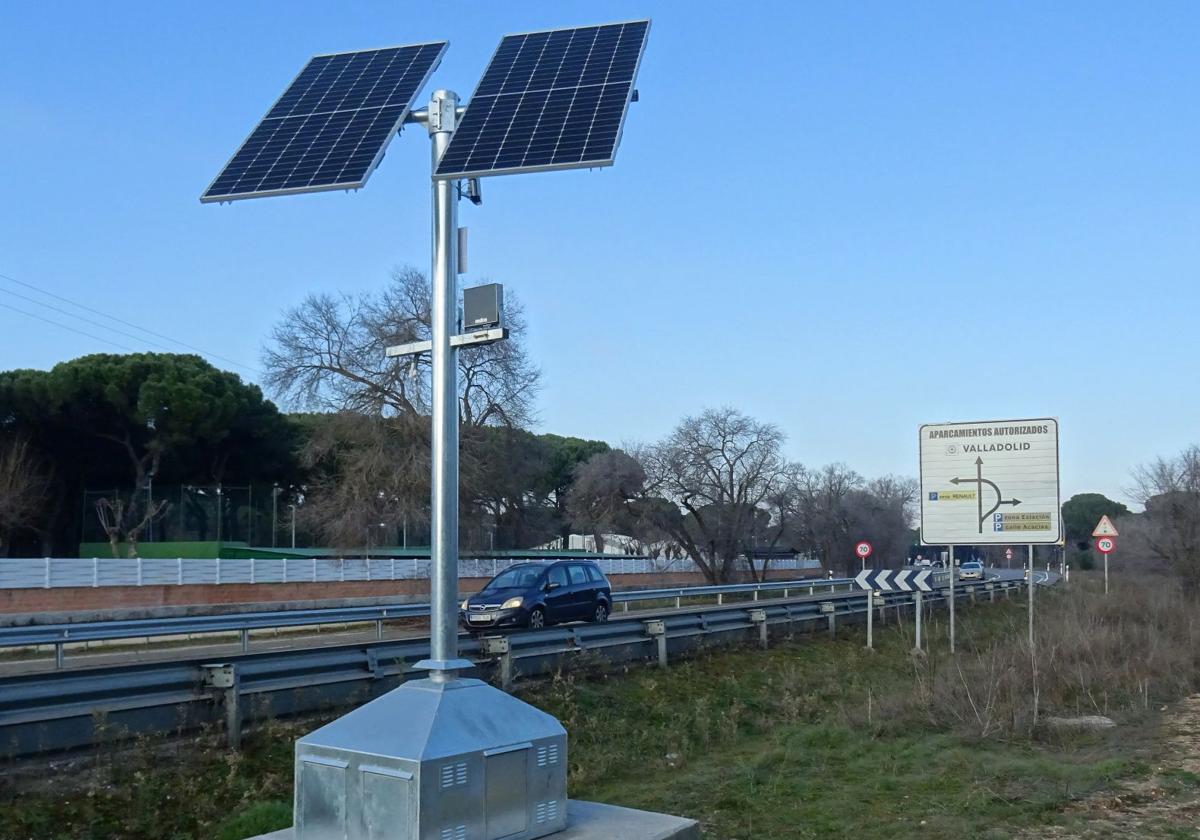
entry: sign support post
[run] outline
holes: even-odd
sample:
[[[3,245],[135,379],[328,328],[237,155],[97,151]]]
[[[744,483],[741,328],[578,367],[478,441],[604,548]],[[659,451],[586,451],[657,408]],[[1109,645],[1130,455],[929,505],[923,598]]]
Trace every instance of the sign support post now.
[[[1033,551],[1034,547],[1031,543],[1028,547],[1029,554],[1028,587],[1028,627],[1029,643],[1032,651],[1034,644],[1034,584]]]
[[[1109,554],[1115,550],[1116,546],[1115,538],[1108,536],[1097,537],[1096,544],[1097,550],[1103,555],[1104,561],[1104,590],[1106,597],[1109,592]]]
[[[957,576],[957,572],[954,563],[954,545],[949,545],[948,562],[950,576],[949,595],[949,650],[951,654],[955,654],[955,584]]]

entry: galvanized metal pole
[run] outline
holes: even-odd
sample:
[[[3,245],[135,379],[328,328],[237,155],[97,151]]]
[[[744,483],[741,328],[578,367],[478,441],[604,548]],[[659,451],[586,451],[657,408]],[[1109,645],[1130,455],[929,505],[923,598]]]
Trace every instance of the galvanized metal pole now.
[[[948,564],[950,575],[949,600],[949,650],[952,655],[955,651],[955,584],[957,576],[954,561],[954,545],[949,545]]]
[[[452,180],[432,180],[432,301],[431,326],[432,400],[431,567],[431,658],[417,664],[431,671],[431,680],[452,681],[462,668],[470,667],[470,663],[459,659],[457,635],[459,428],[456,351],[450,343],[457,326],[457,186]],[[427,126],[432,142],[432,168],[435,169],[456,128],[458,97],[453,91],[439,90],[433,94],[427,113]]]
[[[1028,599],[1028,629],[1029,643],[1032,651],[1034,644],[1034,580],[1033,553],[1034,545],[1028,545],[1029,560]]]
[[[1104,590],[1106,596],[1109,592],[1109,555],[1106,551],[1103,555],[1104,561]]]

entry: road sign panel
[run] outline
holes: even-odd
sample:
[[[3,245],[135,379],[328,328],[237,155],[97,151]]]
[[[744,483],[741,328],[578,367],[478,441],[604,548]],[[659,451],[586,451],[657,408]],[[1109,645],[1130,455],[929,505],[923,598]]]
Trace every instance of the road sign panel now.
[[[1015,539],[1024,544],[1056,544],[1061,538],[1058,443],[1058,421],[1051,418],[933,424],[920,426],[921,534],[923,544],[936,545],[1013,543]]]
[[[861,541],[855,545],[855,552],[857,556],[864,559],[870,556],[873,552],[873,548],[869,542],[865,541]]]
[[[886,591],[932,591],[932,571],[928,569],[905,569],[901,570],[864,570],[857,575],[854,580],[856,585],[862,589]]]
[[[1007,560],[1012,560],[1014,555],[1012,548],[1007,548],[1005,551],[1005,556]]]
[[[1115,537],[1119,535],[1117,530],[1111,520],[1107,515],[1103,515],[1096,527],[1092,533],[1092,537]]]
[[[1103,554],[1106,555],[1114,551],[1116,547],[1116,542],[1114,538],[1110,537],[1101,537],[1096,540],[1096,546],[1098,551]]]

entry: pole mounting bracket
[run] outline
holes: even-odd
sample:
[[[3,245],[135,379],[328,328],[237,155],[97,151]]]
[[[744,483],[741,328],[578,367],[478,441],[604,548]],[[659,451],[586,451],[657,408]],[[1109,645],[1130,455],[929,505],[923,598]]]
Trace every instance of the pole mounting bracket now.
[[[495,343],[509,338],[508,328],[498,327],[450,336],[450,347],[455,348]],[[400,357],[420,354],[432,351],[432,341],[426,340],[396,345],[386,348],[386,357]]]

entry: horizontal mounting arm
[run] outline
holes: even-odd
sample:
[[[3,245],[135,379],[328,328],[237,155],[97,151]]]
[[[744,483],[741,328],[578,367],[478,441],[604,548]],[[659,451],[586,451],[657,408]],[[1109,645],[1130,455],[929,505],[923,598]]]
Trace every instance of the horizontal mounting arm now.
[[[451,336],[450,341],[451,347],[461,347],[494,343],[508,338],[509,332],[507,328],[498,327],[457,335]],[[398,357],[418,354],[432,351],[432,342],[427,340],[407,343],[386,348],[386,357]]]

